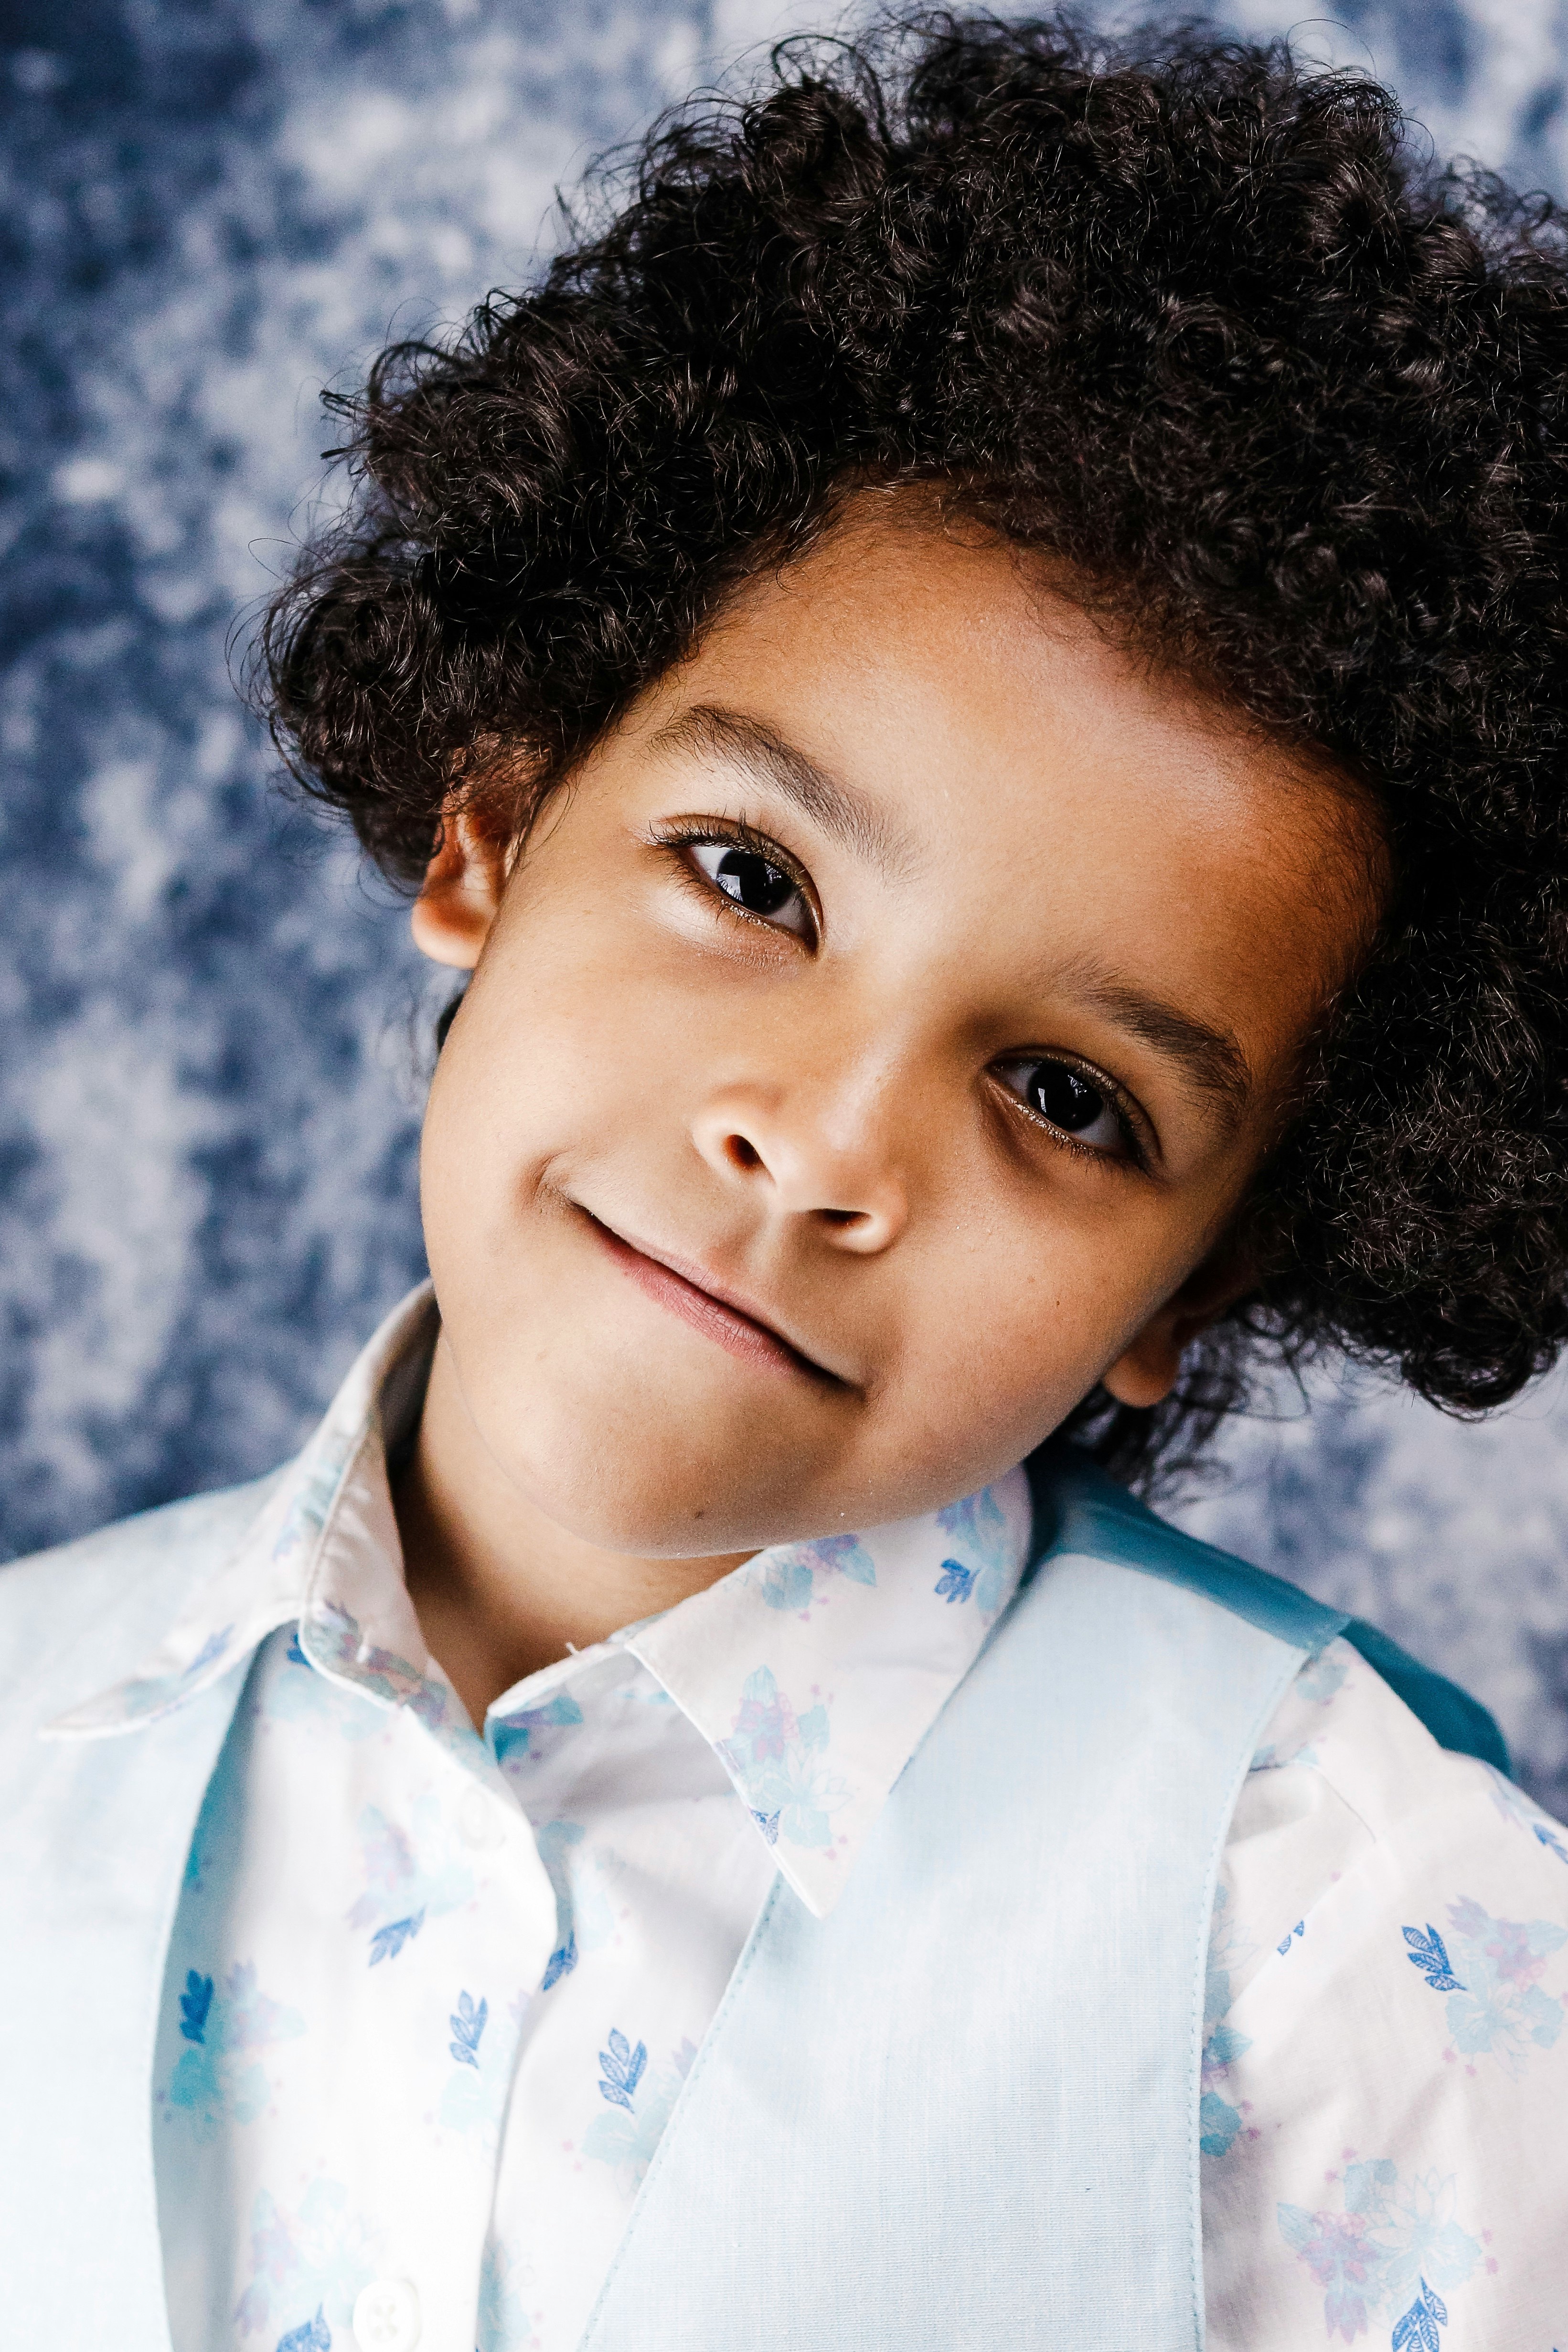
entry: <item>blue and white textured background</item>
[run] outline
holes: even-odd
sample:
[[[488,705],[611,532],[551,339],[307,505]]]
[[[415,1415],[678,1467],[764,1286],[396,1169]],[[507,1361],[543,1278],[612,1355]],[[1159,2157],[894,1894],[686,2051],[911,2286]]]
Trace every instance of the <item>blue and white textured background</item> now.
[[[421,1268],[413,1171],[423,1036],[443,991],[423,979],[391,898],[269,788],[270,763],[229,687],[225,641],[320,495],[319,387],[350,381],[385,336],[456,320],[486,287],[521,281],[553,236],[552,190],[737,54],[823,12],[738,0],[0,0],[3,508],[0,664],[0,1556],[34,1548],[178,1493],[259,1471],[296,1444],[372,1323]],[[1320,1381],[1311,1409],[1234,1431],[1228,1483],[1187,1507],[1195,1526],[1375,1619],[1493,1704],[1541,1794],[1568,1808],[1568,1386],[1557,1381],[1496,1423],[1463,1429],[1394,1395]],[[1469,151],[1532,185],[1568,186],[1562,8],[1552,0],[1399,0],[1305,24],[1271,0],[1241,0],[1229,21],[1384,73],[1443,152]]]

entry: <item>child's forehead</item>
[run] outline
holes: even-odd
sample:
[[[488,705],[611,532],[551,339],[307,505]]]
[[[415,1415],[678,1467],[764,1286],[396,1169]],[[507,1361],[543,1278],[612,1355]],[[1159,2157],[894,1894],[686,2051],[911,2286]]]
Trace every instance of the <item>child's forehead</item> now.
[[[1369,803],[1324,755],[1285,740],[1142,641],[1058,559],[1013,545],[977,524],[949,520],[926,496],[855,500],[835,529],[798,562],[747,583],[664,688],[645,700],[643,724],[655,741],[761,767],[766,758],[743,759],[744,736],[774,737],[786,752],[812,749],[848,789],[875,796],[883,827],[944,840],[978,822],[1037,845],[1044,820],[1110,827],[1128,810],[1162,799],[1171,828],[1205,828],[1218,851],[1234,832],[1242,803],[1272,862],[1317,864],[1328,837],[1352,835],[1362,870],[1378,827]]]
[[[825,933],[902,957],[909,1013],[919,1003],[939,1020],[970,1003],[1016,1023],[1069,1001],[1095,1021],[1195,1045],[1186,1060],[1262,1070],[1290,1054],[1361,951],[1375,914],[1373,858],[1342,791],[1294,751],[1124,641],[994,535],[911,529],[877,509],[785,571],[755,582],[622,730],[639,811],[669,817],[718,811],[762,828],[802,859],[826,899]]]
[[[1019,544],[962,511],[940,504],[926,485],[853,498],[823,536],[787,564],[760,569],[725,600],[685,667],[790,675],[795,685],[852,686],[873,698],[896,690],[914,724],[942,709],[1005,726],[1010,714],[1029,727],[1177,728],[1220,756],[1270,740],[1234,701],[1162,653],[1137,619],[1135,598],[1092,582],[1051,550]]]

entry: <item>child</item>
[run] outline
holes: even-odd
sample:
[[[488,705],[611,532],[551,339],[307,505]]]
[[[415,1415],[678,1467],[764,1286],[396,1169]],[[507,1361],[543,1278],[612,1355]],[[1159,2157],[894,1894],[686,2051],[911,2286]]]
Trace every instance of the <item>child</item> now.
[[[1568,287],[1557,220],[1478,177],[1422,180],[1384,92],[1197,33],[1108,47],[1056,25],[936,19],[884,55],[786,53],[765,100],[663,131],[622,210],[524,298],[486,303],[455,348],[390,352],[350,415],[359,503],[274,614],[266,645],[273,720],[300,774],[417,893],[420,946],[472,977],[432,1088],[422,1171],[432,1280],[377,1333],[300,1458],[256,1487],[175,1506],[5,1574],[5,2340],[66,2352],[905,2352],[956,2347],[1287,2352],[1331,2338],[1455,2352],[1568,2342],[1568,1840],[1512,1788],[1490,1718],[1373,1633],[1162,1526],[1125,1488],[1212,1426],[1257,1346],[1341,1345],[1456,1409],[1509,1398],[1564,1338],[1563,425]]]

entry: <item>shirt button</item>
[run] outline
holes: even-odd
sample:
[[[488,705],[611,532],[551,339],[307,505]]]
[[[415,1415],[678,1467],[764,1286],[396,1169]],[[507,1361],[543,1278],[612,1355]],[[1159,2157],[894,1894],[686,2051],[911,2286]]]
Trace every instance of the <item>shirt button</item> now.
[[[360,2292],[352,2314],[352,2329],[356,2343],[363,2352],[413,2352],[422,2334],[418,2294],[412,2282],[404,2279],[382,2279],[372,2282]]]
[[[465,1793],[459,1807],[459,1831],[465,1843],[473,1849],[492,1848],[503,1843],[505,1832],[497,1801],[477,1786],[471,1786]]]

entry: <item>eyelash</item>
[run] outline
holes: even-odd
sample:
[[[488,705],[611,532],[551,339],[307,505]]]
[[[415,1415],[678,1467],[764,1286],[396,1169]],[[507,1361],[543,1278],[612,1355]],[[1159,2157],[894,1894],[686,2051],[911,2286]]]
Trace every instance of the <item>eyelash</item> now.
[[[1042,1053],[1033,1055],[1011,1054],[1002,1058],[1014,1064],[1055,1062],[1079,1074],[1104,1097],[1116,1120],[1125,1150],[1124,1158],[1083,1144],[1033,1108],[1021,1096],[998,1079],[998,1087],[1021,1117],[1077,1159],[1118,1171],[1147,1173],[1150,1156],[1130,1112],[1124,1091],[1104,1074],[1092,1066],[1082,1064],[1058,1053]]]
[[[711,908],[716,905],[738,922],[773,931],[781,929],[717,889],[679,853],[693,847],[726,845],[759,857],[790,878],[811,914],[814,932],[821,925],[813,893],[801,865],[772,837],[740,819],[675,819],[652,835],[656,845],[672,853],[680,879]],[[1075,1158],[1104,1168],[1147,1172],[1149,1157],[1121,1088],[1103,1072],[1061,1055],[1041,1053],[1034,1059],[1058,1062],[1076,1071],[1103,1095],[1116,1119],[1127,1156],[1121,1158],[1083,1144],[1036,1111],[998,1078],[997,1084],[1020,1116]],[[1013,1053],[1004,1059],[1021,1064],[1032,1057]]]
[[[722,845],[737,848],[762,859],[790,879],[810,914],[814,938],[808,944],[814,946],[820,934],[820,919],[814,895],[802,866],[775,840],[741,819],[676,819],[659,828],[653,837],[657,845],[674,853],[679,877],[710,907],[716,904],[732,918],[747,925],[799,938],[717,889],[679,853],[692,847]]]

